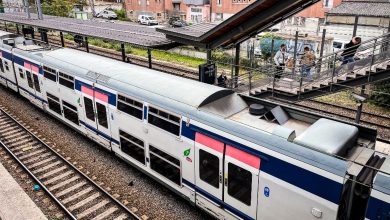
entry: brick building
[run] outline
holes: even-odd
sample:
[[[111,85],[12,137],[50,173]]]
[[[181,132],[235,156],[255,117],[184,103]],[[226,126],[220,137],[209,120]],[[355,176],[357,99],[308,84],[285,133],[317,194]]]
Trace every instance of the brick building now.
[[[155,17],[159,20],[164,20],[174,15],[180,16],[184,20],[186,20],[187,7],[182,0],[125,0],[125,8],[127,12],[129,18],[136,19],[140,14],[144,14],[151,15]]]

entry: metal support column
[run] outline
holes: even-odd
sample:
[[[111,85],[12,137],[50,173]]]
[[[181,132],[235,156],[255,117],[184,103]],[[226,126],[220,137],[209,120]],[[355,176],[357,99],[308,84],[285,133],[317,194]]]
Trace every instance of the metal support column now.
[[[7,24],[8,23],[4,22],[5,27],[5,31],[8,31]]]
[[[122,59],[123,62],[126,62],[126,58],[125,45],[124,43],[121,43],[121,47]]]
[[[21,34],[20,33],[19,25],[17,23],[16,26],[17,34]]]
[[[294,50],[293,63],[293,67],[292,76],[294,76],[295,75],[296,63],[297,54],[298,50],[297,52],[298,40],[298,36],[299,32],[297,31],[296,30],[295,39]]]
[[[357,34],[357,30],[359,18],[359,16],[355,16],[354,27],[352,37],[355,37]]]
[[[275,41],[272,37],[271,46],[271,64],[275,62],[273,62],[274,54],[274,49]]]
[[[235,72],[234,70],[235,74],[234,79],[231,80],[234,80],[234,88],[238,86],[239,67],[240,53],[240,45],[238,42],[235,46],[235,62],[234,67],[235,65]]]
[[[148,56],[148,61],[149,67],[151,70],[152,66],[152,57],[151,50],[149,47],[147,52]]]
[[[211,49],[207,49],[207,64],[210,64],[212,60],[212,56]]]
[[[322,63],[322,59],[324,51],[324,47],[326,38],[326,29],[323,29],[321,44],[320,57],[320,59],[318,63],[319,63],[317,67],[317,74],[320,74],[321,72]]]
[[[43,18],[42,12],[41,1],[40,0],[36,0],[36,4],[38,16],[38,19],[42,20]]]
[[[65,47],[64,37],[62,32],[60,32],[61,46],[64,47]]]
[[[85,37],[85,47],[87,52],[89,53],[89,48],[88,41],[88,37]]]

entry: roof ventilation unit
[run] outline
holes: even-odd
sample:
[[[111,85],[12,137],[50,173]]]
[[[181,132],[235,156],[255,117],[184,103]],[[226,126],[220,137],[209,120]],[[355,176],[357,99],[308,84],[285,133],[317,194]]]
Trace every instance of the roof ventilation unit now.
[[[249,113],[253,115],[263,115],[267,112],[266,108],[262,105],[258,104],[251,104],[249,108]]]

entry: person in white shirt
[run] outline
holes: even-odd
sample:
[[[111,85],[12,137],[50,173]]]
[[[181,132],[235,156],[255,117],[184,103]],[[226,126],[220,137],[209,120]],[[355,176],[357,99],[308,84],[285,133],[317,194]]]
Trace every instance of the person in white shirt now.
[[[280,50],[275,54],[274,58],[274,62],[276,66],[276,73],[275,78],[280,78],[283,72],[285,67],[285,63],[288,57],[287,56],[286,49],[287,51],[287,46],[284,44],[283,43],[280,47]]]

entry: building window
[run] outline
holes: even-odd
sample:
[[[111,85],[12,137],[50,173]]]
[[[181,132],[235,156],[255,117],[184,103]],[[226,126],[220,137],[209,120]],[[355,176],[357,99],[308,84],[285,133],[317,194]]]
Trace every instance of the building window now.
[[[181,185],[181,169],[180,162],[177,158],[173,157],[151,145],[149,145],[150,159],[150,168],[166,178],[178,185]]]
[[[133,158],[141,163],[145,165],[146,164],[145,159],[145,155],[144,142],[141,140],[121,130],[119,130],[120,138],[120,145],[121,151]]]
[[[222,5],[222,0],[217,0],[217,5],[220,6]]]
[[[148,118],[148,123],[167,131],[177,136],[181,135],[180,134],[180,117],[175,116],[164,111],[151,107],[149,107]]]
[[[60,84],[73,90],[74,88],[74,77],[61,72],[59,72],[59,84]]]
[[[324,0],[324,7],[327,8],[332,8],[333,4],[333,0]]]
[[[126,97],[118,94],[118,98],[117,105],[118,110],[119,110],[128,114],[142,120],[143,114],[143,105],[142,103]]]
[[[60,99],[55,96],[49,93],[47,93],[47,96],[49,108],[50,109],[60,115],[62,114],[61,112],[61,108],[59,100]]]
[[[216,13],[215,21],[216,19],[216,21],[220,21],[223,20],[223,13]]]
[[[57,81],[56,77],[57,78],[56,70],[53,69],[45,66],[43,66],[43,73],[44,77],[55,82]]]

